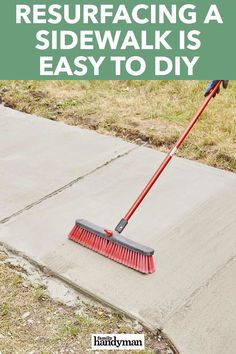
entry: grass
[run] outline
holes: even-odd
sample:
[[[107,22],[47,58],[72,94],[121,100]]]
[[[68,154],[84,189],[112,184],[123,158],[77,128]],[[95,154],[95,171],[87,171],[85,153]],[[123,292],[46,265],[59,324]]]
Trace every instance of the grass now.
[[[0,251],[0,350],[1,354],[23,354],[27,353],[48,354],[72,353],[79,354],[92,353],[91,346],[91,333],[138,333],[134,326],[135,322],[126,318],[118,313],[111,311],[100,305],[90,304],[82,304],[80,299],[76,307],[68,307],[48,297],[45,286],[34,287],[25,283],[20,268],[16,269],[3,261],[7,258],[4,253]],[[156,335],[146,330],[140,329],[145,333],[146,349],[138,353],[143,354],[165,354],[169,351],[169,347],[165,339],[159,334]],[[104,354],[109,352],[103,351]]]
[[[38,115],[54,120],[63,121],[68,124],[96,130],[102,133],[115,135],[137,143],[143,143],[166,152],[173,144],[198,108],[203,99],[203,93],[207,82],[203,81],[0,81],[0,99],[5,105],[21,111]],[[177,155],[193,160],[197,160],[206,164],[231,171],[236,172],[236,82],[231,81],[229,89],[221,93],[211,104],[193,130]]]

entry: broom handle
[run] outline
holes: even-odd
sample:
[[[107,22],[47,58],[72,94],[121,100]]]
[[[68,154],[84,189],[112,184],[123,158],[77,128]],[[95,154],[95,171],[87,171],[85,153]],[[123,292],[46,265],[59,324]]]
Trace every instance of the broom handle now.
[[[146,186],[132,206],[124,217],[117,226],[115,230],[120,233],[127,225],[129,220],[137,209],[150,190],[153,186],[168,164],[177,151],[177,150],[182,144],[205,109],[212,98],[217,92],[223,80],[220,80],[211,92],[207,97],[186,129],[180,137],[174,146],[167,155],[164,160],[159,167]]]

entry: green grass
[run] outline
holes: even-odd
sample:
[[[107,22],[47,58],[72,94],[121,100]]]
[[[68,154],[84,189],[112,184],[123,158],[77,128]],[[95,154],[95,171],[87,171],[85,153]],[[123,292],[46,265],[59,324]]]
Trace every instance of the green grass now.
[[[39,115],[54,120],[63,121],[68,124],[94,129],[102,133],[116,135],[133,142],[146,144],[166,152],[171,147],[203,101],[203,94],[207,81],[0,81],[0,99],[8,106],[18,110]],[[230,80],[230,85],[227,91],[222,90],[220,94],[211,103],[179,152],[179,156],[198,161],[220,168],[236,172],[236,82]]]

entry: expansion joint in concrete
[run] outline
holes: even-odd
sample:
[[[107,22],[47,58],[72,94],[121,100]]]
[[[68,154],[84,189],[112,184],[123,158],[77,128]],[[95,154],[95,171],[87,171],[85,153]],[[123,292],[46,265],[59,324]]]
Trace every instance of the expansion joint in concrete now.
[[[133,148],[127,151],[112,158],[94,169],[87,173],[79,177],[78,177],[61,187],[44,196],[38,200],[32,203],[17,211],[1,220],[0,219],[0,224],[3,224],[7,222],[11,219],[16,217],[25,212],[31,209],[35,206],[42,203],[47,200],[70,188],[80,181],[89,176],[93,174],[107,166],[111,164],[118,159],[122,158],[128,155],[135,150],[139,149],[141,147],[139,146],[134,146]]]

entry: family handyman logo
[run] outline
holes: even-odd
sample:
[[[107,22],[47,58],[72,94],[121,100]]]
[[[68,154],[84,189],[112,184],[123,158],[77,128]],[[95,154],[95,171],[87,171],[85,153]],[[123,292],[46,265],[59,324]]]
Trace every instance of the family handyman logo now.
[[[144,343],[144,334],[92,334],[92,350],[110,350],[114,349],[119,350],[141,350],[145,348]]]

